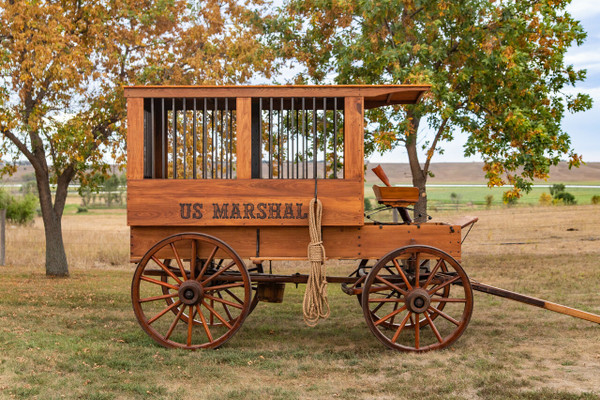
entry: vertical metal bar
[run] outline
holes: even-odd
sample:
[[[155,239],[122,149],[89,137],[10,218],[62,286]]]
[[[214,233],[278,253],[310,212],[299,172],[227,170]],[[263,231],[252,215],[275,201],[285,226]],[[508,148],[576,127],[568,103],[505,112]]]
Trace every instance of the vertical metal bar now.
[[[220,178],[223,179],[223,171],[224,143],[224,110],[220,111],[221,116],[220,120],[219,137],[219,168]]]
[[[231,141],[230,134],[231,130],[228,124],[231,120],[229,111],[228,106],[228,98],[225,98],[225,170],[225,175],[227,179],[231,179],[230,172],[231,154],[229,151]]]
[[[280,106],[280,111],[278,117],[278,136],[277,140],[278,148],[278,177],[279,179],[283,178],[283,157],[282,153],[283,147],[283,139],[282,135],[283,131],[283,98],[280,98],[281,103]]]
[[[165,118],[166,120],[165,100],[166,99],[162,98],[162,108],[161,113],[162,123],[161,127],[162,133],[161,131],[162,146],[161,150],[162,168],[162,177],[166,179],[167,177],[168,179],[167,172],[168,157],[166,144],[167,136],[167,128]]]
[[[291,146],[291,152],[288,156],[288,165],[291,158],[292,163],[291,172],[292,170],[291,178],[294,179],[294,162],[296,158],[295,156],[297,152],[297,143],[295,143],[294,138],[296,132],[294,129],[294,113],[295,109],[294,105],[295,99],[291,97],[291,120],[290,129],[292,130],[291,141],[292,139]],[[294,143],[296,146],[296,152],[294,152]],[[297,174],[296,177],[297,179]]]
[[[172,99],[173,128],[173,178],[177,180],[177,131],[176,126],[177,120],[176,115],[175,98]]]
[[[202,150],[203,150],[202,160],[203,164],[202,169],[202,178],[207,180],[207,134],[208,136],[207,127],[207,98],[204,98],[203,101],[203,144]]]
[[[295,157],[296,175],[296,179],[299,179],[300,175],[299,174],[299,155],[300,145],[298,141],[299,127],[299,110],[296,110],[296,121],[295,136],[296,150]]]
[[[303,155],[302,178],[307,178],[306,164],[307,164],[307,146],[306,123],[306,114],[305,99],[303,96],[302,101],[302,131],[303,151]]]
[[[286,110],[286,139],[287,141],[286,146],[287,150],[286,155],[286,161],[287,179],[291,178],[290,177],[290,124],[290,110]]]
[[[198,99],[194,98],[193,105],[193,124],[192,128],[193,140],[193,148],[192,152],[193,170],[192,178],[197,180],[197,100]]]
[[[273,179],[273,170],[272,149],[273,144],[272,133],[272,123],[273,103],[273,99],[271,96],[269,107],[270,105],[269,112],[269,179]]]
[[[333,178],[337,180],[337,132],[338,134],[337,125],[337,97],[334,98],[334,102],[333,129],[333,142],[334,140],[333,147]]]
[[[324,172],[323,179],[327,179],[327,113],[327,98],[324,98],[323,101],[323,135],[324,157]]]
[[[262,178],[262,98],[259,98],[259,127],[258,132],[259,150],[258,155],[260,159],[259,161],[259,165],[260,165],[258,174],[259,174],[258,178]]]
[[[217,133],[216,129],[216,125],[218,112],[217,105],[218,107],[217,98],[214,98],[214,108],[212,112],[213,131],[212,132],[212,151],[211,170],[213,179],[217,178],[216,161],[217,156],[216,135]]]
[[[317,142],[317,120],[316,99],[317,98],[313,97],[313,179],[317,179],[317,149],[318,151]]]
[[[187,115],[186,102],[186,98],[183,98],[183,106],[182,104],[183,112],[183,165],[183,178],[187,180],[187,173],[186,169],[187,165],[187,155],[186,148],[187,150],[186,139]]]
[[[151,100],[151,140],[150,140],[152,144],[151,147],[152,151],[151,156],[151,176],[152,178],[156,178],[155,167],[156,163],[155,156],[155,146],[156,138],[155,121],[155,117],[154,106],[155,100],[153,97]]]

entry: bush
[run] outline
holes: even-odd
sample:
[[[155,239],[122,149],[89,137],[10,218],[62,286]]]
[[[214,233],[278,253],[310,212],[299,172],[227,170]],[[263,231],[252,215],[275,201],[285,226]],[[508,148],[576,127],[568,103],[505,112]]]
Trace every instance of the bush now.
[[[492,195],[487,195],[485,196],[486,208],[491,208],[494,198],[494,196]]]
[[[38,203],[37,197],[31,194],[26,195],[23,197],[18,198],[11,196],[3,190],[0,190],[0,209],[7,209],[6,216],[7,220],[17,224],[25,224],[33,221],[36,213],[36,207]]]
[[[600,195],[594,195],[593,197],[592,195],[591,202],[592,204],[596,205],[600,204]]]
[[[556,199],[558,194],[565,191],[565,185],[563,184],[554,184],[549,188],[551,196]]]
[[[541,194],[539,198],[539,204],[543,206],[548,206],[552,205],[552,196],[549,194],[544,192],[544,193]]]
[[[369,211],[372,210],[372,205],[370,199],[365,197],[364,200],[364,209],[365,211]]]
[[[576,202],[575,198],[571,193],[567,192],[560,192],[554,197],[558,200],[562,201],[564,205],[565,204],[568,205],[572,205],[576,204]]]

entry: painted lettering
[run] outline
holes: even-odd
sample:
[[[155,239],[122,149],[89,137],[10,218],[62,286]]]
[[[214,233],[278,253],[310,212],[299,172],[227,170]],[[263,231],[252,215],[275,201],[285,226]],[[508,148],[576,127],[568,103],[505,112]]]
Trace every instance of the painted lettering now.
[[[241,217],[239,205],[238,203],[232,203],[232,208],[231,213],[229,218],[232,219],[241,219]]]
[[[281,203],[268,203],[268,218],[271,219],[281,219]]]
[[[180,203],[180,215],[182,219],[189,219],[191,215],[191,203]]]
[[[195,219],[201,219],[203,216],[202,212],[203,204],[201,203],[194,203],[193,206],[194,213],[192,214],[192,218]]]
[[[283,218],[286,219],[294,219],[293,204],[294,203],[285,203],[285,209]]]
[[[259,203],[257,207],[258,211],[257,218],[260,219],[265,219],[267,216],[266,210],[267,206],[267,204],[263,203]]]
[[[297,214],[296,218],[299,219],[307,219],[307,213],[302,214],[302,209],[303,203],[296,203],[297,210]]]
[[[223,203],[221,207],[220,208],[218,203],[213,203],[213,210],[214,214],[213,215],[213,219],[228,219],[228,203]]]
[[[244,203],[244,214],[243,218],[246,219],[255,219],[254,212],[254,204],[250,203]]]

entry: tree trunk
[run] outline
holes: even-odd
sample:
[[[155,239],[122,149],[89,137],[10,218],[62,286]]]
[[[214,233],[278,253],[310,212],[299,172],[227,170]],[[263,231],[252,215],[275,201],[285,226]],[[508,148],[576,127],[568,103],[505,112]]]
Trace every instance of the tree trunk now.
[[[44,226],[46,243],[46,259],[45,263],[47,276],[64,277],[69,275],[67,259],[64,247],[61,224],[62,212],[64,208],[64,204],[60,207],[53,207],[52,194],[50,188],[48,173],[42,170],[38,170],[39,167],[35,169],[38,187],[39,199]],[[66,193],[63,194],[58,192],[62,185],[58,185],[57,190],[57,201],[61,196],[66,198]]]
[[[415,117],[411,113],[407,113],[407,118],[409,118],[411,122],[411,132],[406,139],[405,146],[407,150],[411,172],[413,186],[419,189],[419,200],[414,207],[414,221],[418,223],[427,222],[427,194],[426,192],[427,174],[421,166],[419,162],[417,150],[417,135],[420,119]]]

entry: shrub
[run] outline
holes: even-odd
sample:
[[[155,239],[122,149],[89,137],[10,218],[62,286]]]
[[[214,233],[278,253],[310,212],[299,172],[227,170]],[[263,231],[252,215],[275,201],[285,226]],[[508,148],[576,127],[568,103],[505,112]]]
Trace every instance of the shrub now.
[[[552,204],[552,196],[549,194],[544,192],[544,193],[541,194],[539,198],[539,204],[545,206],[553,205]]]
[[[485,196],[486,208],[491,208],[494,198],[494,196],[492,195],[487,195]]]
[[[6,219],[17,224],[25,224],[33,221],[36,213],[36,207],[38,203],[36,196],[29,194],[23,197],[18,198],[11,196],[7,193],[1,190],[0,191],[0,209],[6,209]]]
[[[365,197],[364,200],[364,209],[365,211],[369,211],[372,210],[372,205],[370,199]]]
[[[563,184],[553,184],[549,189],[551,194],[553,198],[557,198],[557,195],[560,193],[565,191],[565,185]]]
[[[554,197],[558,200],[561,200],[564,204],[568,205],[572,205],[576,204],[576,202],[575,198],[571,193],[567,192],[560,192]]]
[[[592,204],[596,205],[600,204],[600,195],[594,195],[593,197],[592,195],[591,202]]]

